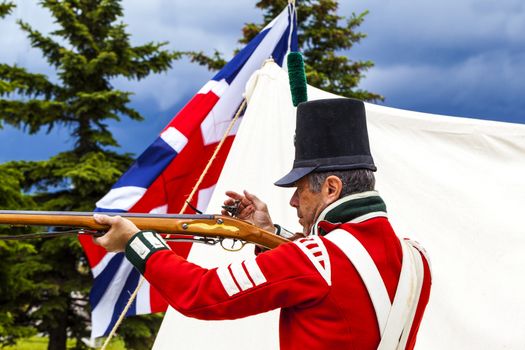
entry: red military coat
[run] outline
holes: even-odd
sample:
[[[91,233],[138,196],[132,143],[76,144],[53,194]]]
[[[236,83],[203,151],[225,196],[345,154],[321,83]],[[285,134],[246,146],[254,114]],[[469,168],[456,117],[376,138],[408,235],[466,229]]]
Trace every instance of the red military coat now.
[[[401,268],[402,254],[400,243],[387,219],[385,205],[375,191],[343,198],[322,213],[312,235],[307,238],[285,244],[247,260],[211,269],[205,269],[185,260],[171,251],[158,235],[151,232],[140,232],[131,239],[126,249],[126,256],[175,309],[187,316],[208,320],[232,319],[239,318],[281,308],[280,327],[280,349],[377,349],[380,339],[378,323],[369,294],[354,266],[336,245],[322,236],[337,228],[341,228],[358,239],[372,258],[384,282],[391,302],[394,296]],[[425,277],[417,310],[406,348],[413,349],[416,335],[430,292],[430,272],[427,260],[423,257]]]

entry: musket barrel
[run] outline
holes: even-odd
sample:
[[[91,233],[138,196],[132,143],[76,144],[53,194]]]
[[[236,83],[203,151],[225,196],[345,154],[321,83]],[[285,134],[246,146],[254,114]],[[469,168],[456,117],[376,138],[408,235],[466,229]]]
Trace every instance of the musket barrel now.
[[[218,215],[202,214],[162,214],[140,213],[114,212],[86,212],[64,211],[44,211],[4,210],[0,210],[0,216],[9,215],[19,215],[42,216],[56,215],[75,216],[91,216],[94,214],[103,214],[112,216],[119,215],[123,217],[133,217],[156,218],[186,219],[212,219]]]
[[[130,220],[141,230],[152,230],[162,233],[192,235],[207,237],[217,237],[237,239],[257,244],[269,248],[274,248],[288,240],[259,228],[248,222],[226,216],[201,214],[193,215],[123,213],[113,212],[99,212],[108,215],[119,215]],[[94,212],[35,211],[20,211],[0,210],[0,224],[19,226],[47,226],[64,227],[85,228],[95,230],[106,231],[110,226],[98,224],[93,217]]]

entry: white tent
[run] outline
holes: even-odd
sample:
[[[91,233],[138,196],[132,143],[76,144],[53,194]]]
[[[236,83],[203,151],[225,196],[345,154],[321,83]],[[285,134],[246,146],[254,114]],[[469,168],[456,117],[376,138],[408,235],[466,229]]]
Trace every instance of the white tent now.
[[[367,104],[367,117],[372,151],[377,167],[377,188],[387,204],[390,219],[398,235],[413,238],[425,246],[431,258],[433,275],[433,288],[416,347],[420,349],[522,349],[525,344],[525,282],[521,274],[525,267],[525,227],[519,220],[525,209],[525,125],[425,114]],[[293,161],[293,136],[295,128],[295,110],[292,106],[286,73],[275,64],[268,63],[252,77],[247,87],[248,107],[211,201],[207,212],[219,212],[226,190],[249,190],[268,203],[274,221],[290,229],[300,231],[294,210],[287,205],[292,191],[275,187],[272,183],[289,170]],[[185,318],[170,308],[165,318],[156,340],[154,349],[278,349],[278,311],[234,321],[202,321]],[[252,248],[246,247],[238,254],[225,253],[217,249],[194,244],[189,259],[208,268],[252,254]],[[309,87],[308,94],[310,100],[336,97],[329,93]]]

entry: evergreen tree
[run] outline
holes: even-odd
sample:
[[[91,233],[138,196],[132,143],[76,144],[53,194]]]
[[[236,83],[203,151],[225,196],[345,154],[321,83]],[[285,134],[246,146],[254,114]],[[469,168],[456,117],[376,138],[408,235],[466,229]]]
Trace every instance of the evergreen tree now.
[[[299,50],[304,56],[307,79],[308,83],[323,90],[343,96],[356,98],[367,101],[376,101],[385,99],[380,95],[357,88],[366,71],[375,65],[370,61],[353,61],[343,54],[367,36],[355,30],[363,23],[367,11],[358,15],[354,13],[348,18],[337,15],[338,5],[338,0],[302,0],[296,1]],[[248,43],[268,23],[280,13],[288,5],[288,0],[261,0],[255,5],[263,11],[263,23],[259,24],[251,23],[246,24],[243,29],[243,36],[240,40],[241,43]],[[213,70],[219,69],[225,62],[217,51],[211,58],[201,52],[194,52],[189,54],[194,61],[206,66]]]
[[[39,49],[49,64],[56,69],[58,78],[54,81],[42,74],[32,73],[21,67],[0,64],[0,98],[0,122],[19,128],[33,134],[43,129],[48,132],[58,125],[70,131],[75,142],[73,149],[60,153],[46,161],[14,162],[4,165],[15,170],[21,189],[30,194],[30,202],[24,202],[25,209],[91,211],[94,207],[94,203],[104,195],[131,163],[132,157],[128,154],[119,154],[110,148],[119,146],[108,129],[107,120],[118,120],[123,116],[142,121],[142,116],[128,105],[131,93],[113,89],[111,79],[118,77],[139,80],[151,74],[166,71],[181,54],[163,50],[164,43],[149,43],[139,46],[131,46],[125,24],[117,21],[124,15],[119,0],[44,0],[39,3],[50,11],[59,29],[48,35],[43,34],[24,21],[19,21],[20,28],[27,33],[33,47]],[[42,268],[28,277],[33,285],[40,287],[28,297],[27,303],[30,307],[25,322],[50,337],[48,349],[65,350],[67,337],[77,339],[77,348],[83,348],[82,337],[88,336],[89,312],[87,294],[92,282],[80,245],[74,237],[39,241],[23,249],[39,252],[32,257]],[[149,316],[143,326],[146,330],[160,325],[160,317]],[[127,344],[128,348],[150,348],[153,340],[145,346],[133,339],[134,343]],[[4,3],[1,7],[5,14],[11,9],[10,5]],[[6,279],[13,275],[7,272]],[[6,273],[2,264],[2,273]],[[7,203],[12,208],[14,203]]]
[[[9,2],[4,1],[0,2],[0,20],[12,12],[12,10],[15,6],[14,4],[10,2]],[[10,83],[0,80],[0,94],[13,90],[13,86]],[[1,128],[1,123],[0,126]]]
[[[31,293],[41,287],[31,281],[34,275],[46,269],[34,263],[31,258],[35,257],[35,249],[31,244],[13,241],[0,241],[0,257],[1,265],[0,272],[0,347],[8,345],[14,345],[19,338],[31,336],[37,332],[24,321],[30,311],[30,305]],[[23,174],[9,164],[0,165],[0,209],[17,209],[33,205],[31,198],[23,195],[20,190]],[[9,14],[14,7],[13,3],[2,1],[0,5],[0,19]],[[0,80],[0,92],[12,91],[13,87],[10,83]],[[12,234],[20,230],[0,228],[0,234]]]
[[[17,339],[30,336],[36,333],[35,329],[28,324],[27,320],[31,310],[31,301],[35,292],[43,286],[33,280],[36,274],[45,272],[46,267],[37,263],[38,258],[34,247],[28,243],[13,241],[0,241],[0,259],[1,263],[0,274],[0,347],[15,344]],[[20,190],[23,173],[10,164],[1,164],[0,171],[0,209],[19,209],[33,206],[31,198],[22,194]],[[0,234],[14,234],[25,230],[17,229],[0,228]]]

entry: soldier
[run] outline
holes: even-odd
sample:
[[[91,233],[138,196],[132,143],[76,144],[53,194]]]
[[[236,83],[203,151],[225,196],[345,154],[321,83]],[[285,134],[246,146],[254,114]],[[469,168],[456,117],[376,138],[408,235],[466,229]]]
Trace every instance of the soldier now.
[[[210,320],[239,318],[281,308],[280,327],[280,349],[412,349],[429,296],[431,280],[429,265],[424,251],[414,242],[398,238],[389,223],[384,202],[375,190],[374,165],[369,146],[364,103],[357,100],[340,98],[305,102],[298,105],[295,145],[295,158],[292,171],[274,184],[285,187],[297,187],[289,203],[296,209],[303,232],[297,239],[244,261],[211,269],[205,269],[187,261],[170,250],[155,232],[139,231],[135,225],[123,218],[95,215],[97,222],[113,226],[106,235],[95,240],[110,251],[125,251],[128,259],[175,309],[187,316]],[[239,200],[239,217],[249,220],[260,227],[288,237],[294,236],[272,222],[265,204],[252,194],[228,192],[227,205]]]

